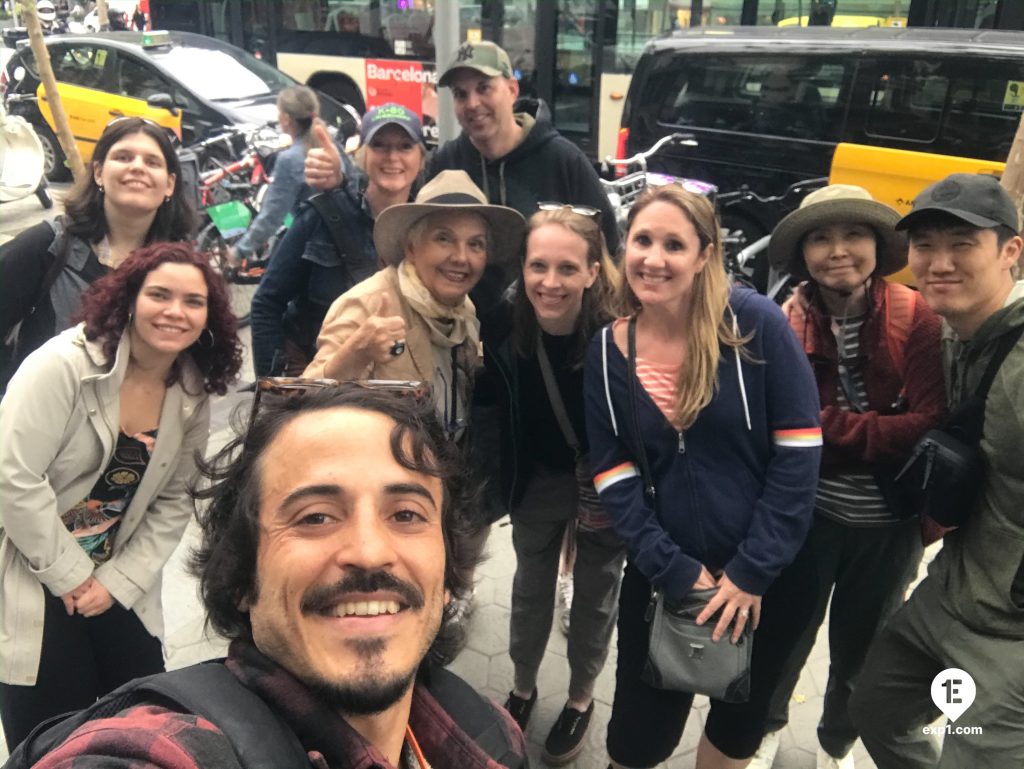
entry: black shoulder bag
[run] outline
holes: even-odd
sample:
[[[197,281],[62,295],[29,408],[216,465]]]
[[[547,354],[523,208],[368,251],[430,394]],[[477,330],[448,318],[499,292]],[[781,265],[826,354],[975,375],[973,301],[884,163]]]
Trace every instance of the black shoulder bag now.
[[[981,490],[985,474],[985,461],[980,445],[985,419],[985,408],[988,392],[1001,365],[1024,332],[1024,325],[1000,337],[975,392],[953,411],[942,426],[929,430],[917,443],[908,461],[895,477],[894,481],[899,491],[918,513],[925,514],[944,527],[958,527],[965,523]]]
[[[666,597],[663,592],[652,588],[651,600],[644,617],[650,625],[648,657],[641,676],[645,683],[657,689],[703,694],[721,702],[742,703],[750,699],[750,673],[753,639],[751,623],[747,623],[737,643],[733,644],[727,635],[717,642],[711,639],[717,622],[714,617],[699,626],[695,621],[717,592],[717,588],[690,591],[684,600],[677,602]],[[632,426],[638,441],[637,455],[646,498],[653,505],[655,501],[655,488],[644,448],[640,439],[636,363],[635,314],[628,322],[628,369],[627,376]]]

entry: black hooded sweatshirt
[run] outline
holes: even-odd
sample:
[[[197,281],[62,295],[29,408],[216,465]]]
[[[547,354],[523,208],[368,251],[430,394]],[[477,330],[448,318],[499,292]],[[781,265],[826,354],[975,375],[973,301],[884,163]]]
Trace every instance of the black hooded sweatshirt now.
[[[465,170],[492,203],[517,209],[527,219],[538,210],[538,203],[548,201],[589,206],[603,211],[602,227],[610,254],[615,255],[619,244],[619,236],[613,211],[594,168],[583,152],[574,144],[559,134],[552,124],[549,108],[542,100],[524,98],[515,102],[516,122],[524,128],[524,138],[511,152],[499,159],[488,161],[479,152],[465,133],[441,146],[431,159],[428,175],[431,179],[442,170]]]

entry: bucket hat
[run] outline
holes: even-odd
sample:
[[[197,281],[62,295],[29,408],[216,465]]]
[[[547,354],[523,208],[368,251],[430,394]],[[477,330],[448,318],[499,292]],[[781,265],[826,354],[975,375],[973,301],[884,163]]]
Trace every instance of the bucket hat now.
[[[907,247],[905,237],[894,229],[900,217],[899,213],[885,204],[875,201],[867,190],[855,185],[833,184],[814,191],[803,199],[799,208],[786,216],[773,231],[768,249],[769,261],[774,268],[802,279],[809,278],[802,250],[802,239],[812,230],[825,225],[842,222],[864,224],[870,226],[878,236],[878,245],[876,253],[876,272],[884,276],[897,272],[907,265]]]
[[[516,209],[488,204],[487,199],[464,170],[447,170],[440,173],[420,190],[414,202],[390,206],[379,215],[374,226],[374,242],[380,259],[388,266],[398,264],[404,256],[407,232],[417,221],[428,214],[466,212],[479,215],[487,221],[491,230],[488,242],[488,264],[516,264],[522,247],[525,225],[524,217]]]
[[[442,74],[438,82],[439,87],[449,87],[456,71],[463,68],[473,70],[489,77],[500,76],[506,78],[513,78],[513,69],[508,55],[505,50],[489,40],[479,42],[464,42],[457,51],[455,57]]]
[[[1012,199],[995,176],[984,174],[954,173],[926,188],[915,197],[911,212],[898,221],[896,228],[900,231],[910,227],[926,213],[937,212],[949,214],[979,228],[993,228],[1006,225],[1017,234],[1020,230],[1018,212]]]

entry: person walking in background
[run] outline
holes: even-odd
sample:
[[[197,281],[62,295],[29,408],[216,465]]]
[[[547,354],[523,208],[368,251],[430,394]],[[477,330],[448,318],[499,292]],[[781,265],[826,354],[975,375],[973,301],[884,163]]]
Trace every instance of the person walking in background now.
[[[873,199],[865,189],[850,185],[830,185],[808,195],[774,230],[768,251],[773,268],[807,281],[786,306],[791,325],[812,366],[818,386],[824,446],[813,523],[799,558],[809,559],[817,576],[806,588],[817,595],[814,616],[790,656],[773,702],[767,733],[752,765],[753,769],[770,768],[788,717],[788,703],[828,610],[829,614],[829,675],[818,733],[817,769],[849,769],[853,766],[852,747],[858,736],[848,712],[848,702],[871,641],[903,601],[905,590],[915,577],[922,552],[917,515],[894,495],[893,479],[906,462],[916,441],[945,414],[945,401],[939,344],[940,320],[914,290],[884,279],[906,266],[906,240],[894,228],[900,214]]]
[[[209,430],[209,393],[223,394],[241,366],[241,349],[224,284],[202,255],[183,243],[160,243],[138,250],[117,269],[95,282],[82,297],[84,322],[45,343],[23,362],[0,405],[0,585],[3,609],[0,617],[0,714],[8,747],[14,749],[36,725],[52,716],[86,706],[131,679],[163,670],[161,570],[179,542],[193,510],[187,487],[194,474],[196,455],[205,449]]]
[[[196,219],[183,186],[177,183],[181,176],[180,162],[165,130],[142,118],[120,118],[109,123],[97,142],[87,175],[75,185],[64,200],[65,214],[27,229],[0,248],[0,337],[7,339],[20,322],[12,358],[5,364],[0,388],[26,356],[52,336],[70,327],[80,308],[80,295],[87,286],[123,262],[134,249],[159,241],[189,240],[194,236]]]
[[[232,260],[238,263],[252,258],[254,253],[266,245],[274,233],[283,225],[288,214],[293,213],[301,202],[307,198],[312,191],[304,184],[304,158],[312,143],[311,129],[318,119],[319,101],[314,91],[309,87],[297,85],[283,89],[278,95],[277,102],[279,131],[291,137],[291,145],[279,153],[274,163],[272,179],[257,215],[245,233],[233,247]]]
[[[273,255],[252,301],[251,320],[254,366],[257,376],[284,374],[297,377],[304,370],[315,354],[317,337],[328,308],[341,295],[382,267],[373,240],[374,219],[389,206],[409,202],[415,185],[423,169],[426,152],[419,118],[407,108],[397,104],[386,104],[368,111],[361,123],[361,145],[354,158],[359,171],[346,174],[346,184],[303,206]],[[326,210],[339,225],[330,226],[322,211]]]
[[[614,767],[652,767],[669,758],[682,735],[694,694],[654,688],[641,677],[648,657],[649,631],[645,617],[654,589],[676,603],[695,590],[716,590],[696,620],[714,623],[713,640],[736,643],[748,625],[754,629],[749,701],[741,704],[712,700],[696,760],[697,769],[745,766],[758,747],[779,668],[812,611],[803,585],[808,575],[786,568],[799,551],[811,520],[821,445],[818,398],[810,366],[775,304],[751,291],[730,286],[724,270],[720,230],[711,202],[672,184],[645,190],[630,212],[623,265],[631,314],[603,328],[590,345],[585,370],[585,407],[595,485],[628,554],[619,603],[616,687],[606,746]]]
[[[564,765],[580,754],[592,715],[594,681],[604,666],[615,621],[625,551],[595,493],[589,461],[583,402],[583,362],[588,342],[597,329],[615,317],[618,271],[608,257],[600,227],[600,210],[544,202],[529,221],[521,278],[512,303],[504,302],[482,317],[485,373],[477,382],[476,404],[490,401],[495,407],[474,409],[471,442],[478,448],[475,465],[486,467],[493,504],[499,515],[510,512],[517,565],[512,589],[509,651],[514,664],[514,680],[505,707],[525,730],[538,697],[538,674],[552,626],[562,544],[567,530],[575,530],[576,555],[573,572],[577,591],[568,625],[569,699],[545,740],[543,759],[551,765]],[[477,420],[479,411],[489,412],[490,420]],[[490,445],[500,435],[500,447]]]

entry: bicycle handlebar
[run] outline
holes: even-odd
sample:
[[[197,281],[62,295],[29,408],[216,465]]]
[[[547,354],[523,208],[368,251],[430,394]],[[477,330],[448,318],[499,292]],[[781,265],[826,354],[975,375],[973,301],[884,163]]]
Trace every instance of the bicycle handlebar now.
[[[694,135],[676,132],[663,137],[648,149],[638,153],[628,158],[613,158],[607,155],[602,164],[604,172],[615,166],[626,166],[639,164],[642,170],[646,171],[647,165],[646,161],[668,144],[674,144],[681,146],[697,147],[699,144]]]

